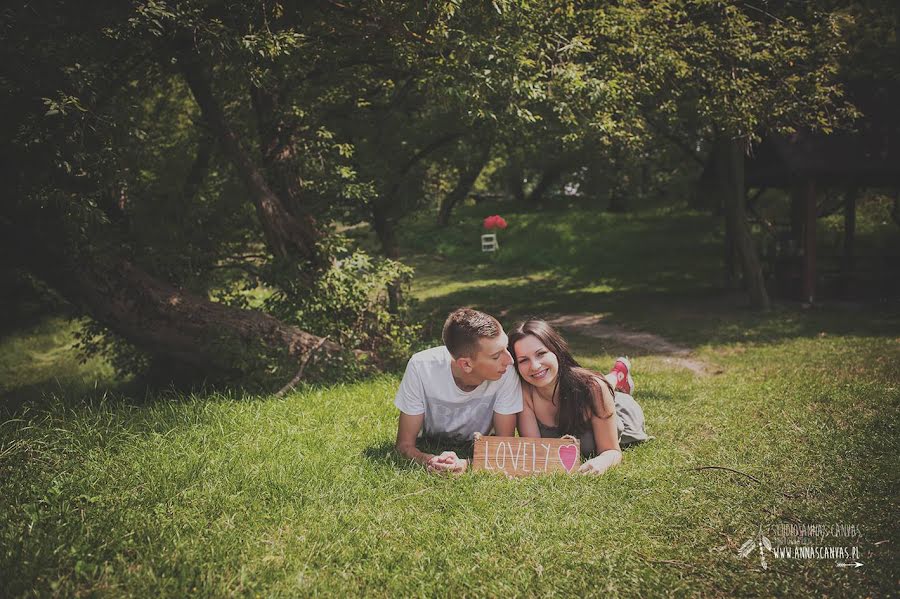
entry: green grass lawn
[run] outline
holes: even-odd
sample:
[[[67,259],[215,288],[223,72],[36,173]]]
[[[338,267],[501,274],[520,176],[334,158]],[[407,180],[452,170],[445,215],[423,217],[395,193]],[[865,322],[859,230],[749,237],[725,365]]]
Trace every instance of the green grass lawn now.
[[[4,402],[29,394],[0,427],[0,596],[256,596],[355,595],[392,596],[686,596],[890,596],[900,586],[900,430],[900,323],[895,304],[802,307],[783,303],[767,316],[746,311],[739,296],[717,290],[717,241],[707,217],[679,212],[615,216],[585,212],[570,226],[559,213],[504,214],[511,226],[501,234],[502,253],[491,258],[477,253],[478,209],[469,207],[449,230],[435,234],[423,223],[410,225],[404,243],[419,274],[412,290],[432,338],[448,309],[464,302],[502,314],[504,325],[522,314],[602,313],[613,324],[659,333],[687,347],[718,374],[701,377],[668,364],[665,357],[581,335],[568,335],[578,357],[589,367],[605,371],[619,351],[632,350],[637,390],[654,441],[626,451],[623,464],[600,478],[555,476],[510,481],[487,474],[435,477],[400,460],[392,452],[397,414],[391,403],[400,375],[388,374],[353,384],[303,388],[285,397],[169,393],[139,402],[96,391],[68,360],[69,325],[59,320],[0,340]],[[862,536],[806,539],[809,546],[857,546],[861,569],[837,567],[834,559],[779,559],[768,555],[768,569],[762,570],[757,553],[741,559],[737,549],[761,530],[779,546],[778,525],[842,525],[855,525]],[[108,386],[115,383],[100,364],[87,370]],[[752,477],[724,470],[694,470],[706,466],[728,467]],[[69,365],[56,372],[47,361]]]

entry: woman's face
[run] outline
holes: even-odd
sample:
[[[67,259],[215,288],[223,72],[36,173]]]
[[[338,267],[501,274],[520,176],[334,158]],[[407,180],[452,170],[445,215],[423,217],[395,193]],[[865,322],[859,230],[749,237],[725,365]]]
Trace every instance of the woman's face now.
[[[528,335],[514,343],[516,366],[521,377],[527,382],[536,387],[541,388],[554,384],[557,378],[559,365],[557,356],[551,351],[534,335]]]

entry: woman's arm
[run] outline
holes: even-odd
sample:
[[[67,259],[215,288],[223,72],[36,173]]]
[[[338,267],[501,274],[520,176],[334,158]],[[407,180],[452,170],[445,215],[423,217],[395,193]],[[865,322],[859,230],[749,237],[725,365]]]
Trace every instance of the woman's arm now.
[[[540,437],[540,432],[538,426],[537,419],[534,413],[531,388],[525,384],[522,385],[523,401],[523,410],[518,414],[517,423],[518,432],[520,437]]]
[[[594,436],[597,456],[586,462],[579,468],[579,473],[600,475],[623,460],[618,440],[618,435],[614,415],[614,398],[608,386],[598,381],[594,387],[593,391],[595,406],[595,414],[591,419],[591,425]]]

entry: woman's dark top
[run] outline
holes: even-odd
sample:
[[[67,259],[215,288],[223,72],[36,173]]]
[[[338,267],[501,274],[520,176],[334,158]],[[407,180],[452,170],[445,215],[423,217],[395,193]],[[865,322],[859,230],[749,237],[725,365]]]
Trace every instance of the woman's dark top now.
[[[613,417],[615,417],[619,443],[623,447],[649,440],[653,438],[646,433],[644,415],[641,408],[631,395],[615,391],[614,396],[615,412]],[[580,447],[582,455],[587,456],[596,453],[596,445],[592,429],[588,426],[588,430],[580,436]],[[562,436],[558,428],[546,425],[538,420],[539,431],[542,438],[558,438]]]

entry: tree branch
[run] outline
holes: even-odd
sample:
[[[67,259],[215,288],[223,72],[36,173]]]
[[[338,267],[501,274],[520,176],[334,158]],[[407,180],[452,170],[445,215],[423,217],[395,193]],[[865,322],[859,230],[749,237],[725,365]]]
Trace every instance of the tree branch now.
[[[417,151],[413,155],[401,169],[398,174],[398,179],[402,179],[414,166],[430,154],[447,144],[463,136],[463,132],[450,132],[436,139]]]
[[[696,162],[702,167],[705,167],[705,163],[690,146],[677,136],[672,133],[649,117],[645,110],[641,107],[641,115],[651,128],[678,148],[682,150],[685,154]]]
[[[283,387],[274,394],[275,398],[279,398],[295,387],[297,383],[301,380],[305,369],[308,363],[313,356],[327,340],[327,337],[322,337],[316,345],[308,351],[302,360],[298,371],[292,379]]]
[[[316,246],[317,233],[311,222],[301,222],[289,212],[280,198],[273,192],[262,173],[242,147],[237,136],[231,128],[221,107],[214,95],[210,78],[198,55],[191,49],[182,49],[179,61],[181,71],[214,135],[218,138],[226,155],[234,166],[239,176],[250,193],[262,225],[269,247],[278,258],[285,258],[295,254],[318,265],[319,258]]]
[[[731,472],[745,477],[758,484],[764,484],[762,481],[755,477],[742,471],[727,467],[721,466],[700,466],[687,469],[690,471],[694,471],[715,470]],[[799,496],[798,494],[793,494],[779,491],[780,494],[789,498],[795,498]]]

